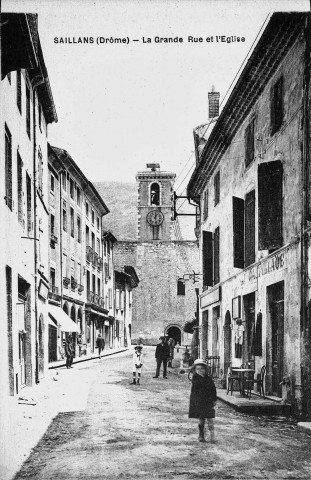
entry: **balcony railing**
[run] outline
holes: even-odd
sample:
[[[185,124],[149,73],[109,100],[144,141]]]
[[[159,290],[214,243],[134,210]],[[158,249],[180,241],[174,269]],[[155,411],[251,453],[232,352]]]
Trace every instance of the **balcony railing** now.
[[[80,284],[78,284],[78,293],[81,294],[84,290],[84,286]]]
[[[93,262],[93,257],[94,253],[93,249],[89,246],[87,246],[86,249],[86,260],[89,262]]]
[[[70,283],[70,278],[66,277],[63,277],[63,284],[65,288],[69,288],[68,287]]]
[[[102,297],[100,297],[99,301],[99,305],[101,308],[105,308],[105,299]]]
[[[93,252],[93,259],[92,263],[94,268],[96,268],[97,264],[97,263],[99,256],[96,252]]]
[[[91,291],[87,291],[87,301],[91,303],[94,303],[94,293]]]
[[[57,244],[58,240],[58,239],[52,232],[50,235],[50,246],[53,248],[55,248],[55,244]]]
[[[99,271],[102,271],[103,267],[103,259],[100,257],[98,257],[97,262],[97,267]]]
[[[94,298],[93,302],[95,305],[99,305],[99,300],[100,298],[98,294],[94,294]]]
[[[77,289],[78,284],[76,280],[72,277],[71,280],[71,290],[74,291],[75,291],[76,287]]]
[[[51,285],[49,291],[49,295],[48,293],[49,298],[56,300],[59,300],[59,288],[54,285]]]

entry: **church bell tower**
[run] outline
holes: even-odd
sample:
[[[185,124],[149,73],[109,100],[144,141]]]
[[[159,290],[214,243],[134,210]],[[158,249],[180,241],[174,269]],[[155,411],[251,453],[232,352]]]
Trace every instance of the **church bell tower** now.
[[[148,170],[142,172],[138,172],[136,178],[138,185],[138,242],[169,241],[173,240],[173,224],[172,219],[173,197],[173,190],[176,174],[168,172],[160,171],[160,164],[153,163],[145,165]]]

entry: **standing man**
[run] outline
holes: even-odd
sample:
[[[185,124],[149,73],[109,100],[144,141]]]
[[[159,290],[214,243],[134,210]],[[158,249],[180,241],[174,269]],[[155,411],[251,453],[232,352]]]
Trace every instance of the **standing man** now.
[[[65,342],[65,346],[66,364],[66,368],[72,368],[73,358],[73,350],[72,337],[73,336],[69,335],[66,340]]]
[[[166,337],[162,336],[159,339],[162,341],[156,347],[155,357],[157,362],[156,375],[152,378],[159,378],[160,368],[163,361],[163,378],[167,380],[167,363],[168,359],[170,356],[170,348],[168,344],[167,345],[167,341]]]
[[[105,346],[105,342],[103,338],[102,338],[100,333],[99,332],[96,342],[96,346],[98,349],[98,354],[100,359],[101,357],[101,351],[103,351]]]

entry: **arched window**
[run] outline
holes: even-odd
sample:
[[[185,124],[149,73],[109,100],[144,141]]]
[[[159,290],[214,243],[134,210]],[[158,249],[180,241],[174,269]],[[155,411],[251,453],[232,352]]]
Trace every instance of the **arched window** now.
[[[160,188],[158,183],[152,183],[150,189],[150,204],[153,205],[160,205]]]

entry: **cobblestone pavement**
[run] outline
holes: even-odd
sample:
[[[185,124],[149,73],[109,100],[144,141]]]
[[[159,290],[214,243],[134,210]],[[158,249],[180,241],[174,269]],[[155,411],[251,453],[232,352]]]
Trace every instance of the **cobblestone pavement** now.
[[[178,375],[178,368],[173,368],[167,379],[152,379],[155,372],[154,347],[145,347],[145,362],[141,386],[131,385],[131,358],[129,354],[76,366],[76,379],[80,376],[79,387],[72,396],[72,412],[68,407],[57,415],[38,444],[15,477],[16,480],[28,478],[40,480],[77,479],[185,479],[290,479],[311,479],[311,436],[297,432],[295,423],[283,418],[274,419],[260,418],[239,413],[219,401],[216,413],[216,444],[209,443],[208,431],[206,443],[199,443],[197,421],[187,419],[190,385],[185,375]],[[77,410],[75,404],[79,389],[85,395],[86,388],[88,393],[84,408]],[[67,379],[63,382],[60,374],[60,383],[64,389],[69,388]],[[92,381],[85,382],[91,375]]]

